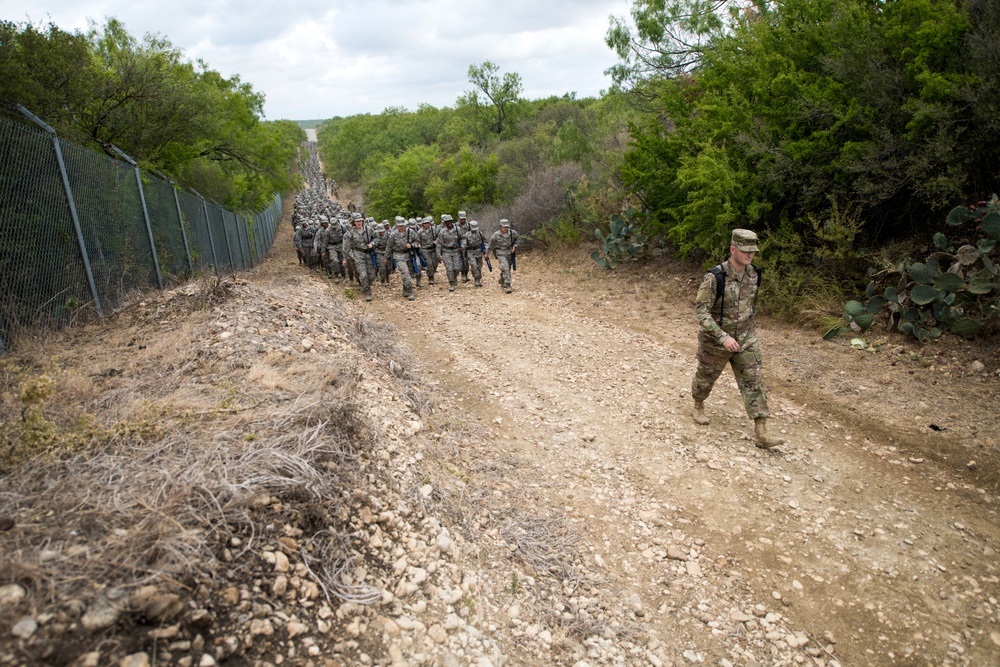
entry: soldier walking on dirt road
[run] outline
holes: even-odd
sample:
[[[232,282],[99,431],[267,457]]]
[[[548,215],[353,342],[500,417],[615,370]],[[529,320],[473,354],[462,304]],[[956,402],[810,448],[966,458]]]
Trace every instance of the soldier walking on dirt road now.
[[[485,248],[485,254],[492,253],[498,262],[498,267],[501,273],[499,281],[507,294],[512,293],[511,271],[513,258],[516,254],[516,246],[520,235],[511,228],[510,222],[504,218],[500,222],[500,229],[494,233]]]
[[[343,267],[347,267],[349,259],[353,260],[356,273],[364,296],[366,301],[371,301],[371,285],[372,269],[370,263],[370,255],[373,245],[364,228],[364,221],[360,213],[355,213],[352,220],[353,226],[344,234],[343,243],[344,258],[341,263]]]
[[[692,416],[697,424],[705,425],[710,422],[704,413],[704,401],[710,393],[715,382],[727,364],[732,367],[748,414],[755,423],[754,444],[765,449],[783,444],[785,440],[767,436],[766,423],[770,415],[763,380],[762,358],[755,328],[756,303],[762,271],[751,263],[758,249],[756,233],[745,228],[732,231],[729,259],[707,272],[697,292],[695,310],[699,326],[697,368],[692,384],[693,407]]]

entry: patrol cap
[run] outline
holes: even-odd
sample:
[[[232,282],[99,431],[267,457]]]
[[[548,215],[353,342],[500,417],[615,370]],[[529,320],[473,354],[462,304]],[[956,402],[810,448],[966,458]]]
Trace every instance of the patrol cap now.
[[[477,220],[473,220],[469,222],[469,225],[470,229],[477,229],[479,224]]]
[[[756,252],[759,250],[757,245],[758,239],[757,235],[751,230],[741,228],[733,230],[731,238],[731,244],[744,252]]]
[[[509,220],[505,219],[501,219],[500,222],[500,227],[510,227],[510,223]]]
[[[406,220],[401,217],[397,217],[396,220],[396,226],[399,227],[405,227],[407,223],[406,224]]]
[[[354,212],[352,215],[352,220],[355,221],[363,220],[363,217],[360,212]]]
[[[427,225],[432,224],[433,221],[430,217],[426,217],[419,220],[419,224],[423,225]]]
[[[397,216],[399,215],[395,216],[395,221],[398,225],[400,222],[404,222],[405,224],[405,219],[401,216]]]
[[[329,225],[329,221],[327,218],[323,217],[320,220],[320,224],[323,225]]]
[[[443,214],[442,213],[441,218],[442,223],[454,221],[451,215],[449,214]]]
[[[465,211],[459,211],[458,213],[458,217],[461,221],[461,219],[466,219],[467,216]]]

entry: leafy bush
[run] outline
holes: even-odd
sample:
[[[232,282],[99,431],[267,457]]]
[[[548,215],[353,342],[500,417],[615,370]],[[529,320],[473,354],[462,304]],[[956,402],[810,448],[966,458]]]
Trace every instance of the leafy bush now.
[[[851,300],[845,306],[844,319],[852,330],[864,331],[871,327],[877,315],[884,311],[888,313],[888,326],[913,336],[922,343],[937,337],[947,331],[972,339],[989,325],[1000,320],[1000,290],[997,245],[1000,240],[1000,200],[995,194],[990,201],[953,209],[946,218],[946,225],[957,228],[951,239],[942,231],[933,235],[933,251],[923,262],[913,262],[908,259],[873,274],[863,301]],[[827,332],[826,337],[831,338],[846,330],[840,324]]]

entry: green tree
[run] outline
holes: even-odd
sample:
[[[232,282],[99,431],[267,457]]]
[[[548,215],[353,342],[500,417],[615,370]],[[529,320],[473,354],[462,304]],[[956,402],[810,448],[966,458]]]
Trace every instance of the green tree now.
[[[523,88],[520,75],[515,72],[504,73],[501,78],[499,66],[490,61],[485,61],[479,65],[470,65],[468,72],[468,79],[475,87],[473,91],[468,91],[458,99],[457,107],[469,109],[475,118],[492,133],[502,137],[508,129],[511,121],[511,113],[518,101]]]
[[[237,76],[225,78],[202,62],[195,64],[184,61],[181,52],[162,37],[147,34],[141,42],[129,34],[122,23],[112,18],[102,27],[92,26],[86,35],[65,33],[50,23],[44,30],[28,24],[0,23],[0,100],[9,105],[22,104],[67,137],[115,156],[113,144],[150,170],[159,170],[229,206],[242,210],[257,208],[277,191],[288,191],[293,185],[289,172],[302,132],[262,121],[263,96]]]

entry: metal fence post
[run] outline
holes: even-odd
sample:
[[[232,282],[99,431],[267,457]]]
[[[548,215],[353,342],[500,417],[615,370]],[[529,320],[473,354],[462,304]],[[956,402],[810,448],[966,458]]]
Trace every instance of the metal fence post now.
[[[136,161],[119,149],[117,146],[111,145],[112,150],[127,162],[133,166],[145,224],[146,228],[159,288],[164,289],[163,281],[149,215],[141,179],[141,173]]]
[[[219,269],[218,260],[216,254],[213,235],[212,234],[210,221],[207,208],[207,203],[205,198],[192,188],[190,190],[202,200],[202,210],[206,229],[208,233],[210,245],[212,253],[213,267],[217,276],[219,275]]]
[[[39,119],[18,103],[16,107],[20,113],[39,126],[51,136],[70,213],[89,287],[98,314],[103,317],[104,313],[97,290],[79,218],[61,149],[60,142],[55,130]]]
[[[190,273],[193,273],[193,261],[189,243],[184,224],[183,215],[179,199],[177,186],[174,181],[161,172],[158,172],[159,176],[164,180],[170,184],[173,192],[178,221],[181,233]]]
[[[219,209],[222,225],[223,235],[226,242],[226,247],[229,260],[230,271],[235,272],[235,266],[232,253],[231,244],[229,240],[229,236],[226,230],[226,218],[221,206],[216,201],[212,200],[213,205]]]
[[[241,255],[243,255],[243,268],[246,269],[253,267],[252,257],[250,251],[248,231],[246,228],[246,220],[244,215],[241,225],[241,218],[238,214],[234,213],[234,220],[237,228],[237,232],[240,243]],[[245,255],[244,253],[245,246]]]

